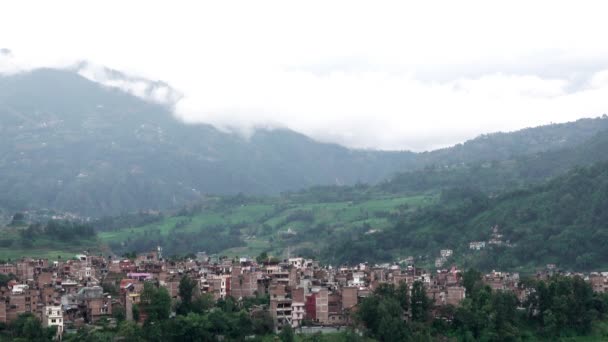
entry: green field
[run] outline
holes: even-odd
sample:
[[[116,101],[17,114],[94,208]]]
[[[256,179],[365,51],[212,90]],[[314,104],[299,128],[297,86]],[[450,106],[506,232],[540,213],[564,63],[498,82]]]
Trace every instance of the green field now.
[[[69,259],[80,253],[87,251],[93,253],[98,253],[101,251],[107,251],[100,240],[95,238],[83,239],[73,242],[69,242],[39,237],[29,240],[26,244],[20,237],[19,232],[27,227],[0,227],[0,240],[1,244],[0,251],[0,260],[17,260],[25,257],[40,258],[44,258],[52,260],[56,260],[60,257],[63,259]]]
[[[38,237],[25,241],[19,233],[28,227],[0,227],[0,260],[13,260],[25,257],[56,259],[60,256],[65,259],[86,251],[94,253],[108,253],[141,252],[159,245],[167,249],[167,255],[183,255],[202,251],[229,256],[255,256],[265,251],[277,256],[284,256],[288,250],[295,254],[302,250],[319,252],[330,237],[350,232],[380,231],[394,225],[389,216],[436,203],[438,195],[428,194],[412,196],[393,196],[376,194],[367,200],[317,203],[296,198],[273,197],[248,199],[245,203],[228,204],[214,198],[213,203],[194,212],[181,213],[175,216],[166,216],[149,224],[107,230],[102,227],[95,238],[79,239],[69,242],[58,239]],[[172,244],[178,235],[192,244]],[[230,241],[221,245],[220,240]]]
[[[399,211],[410,210],[435,203],[437,199],[437,195],[417,195],[408,197],[398,196],[386,196],[358,202],[349,201],[341,202],[309,203],[299,203],[292,201],[282,201],[278,199],[266,200],[261,203],[252,203],[233,205],[223,205],[206,208],[195,214],[168,217],[154,223],[111,231],[100,232],[98,236],[104,244],[116,246],[125,242],[146,239],[152,236],[170,239],[174,233],[190,233],[197,239],[205,239],[209,230],[218,230],[222,231],[238,229],[238,235],[244,245],[217,251],[226,256],[254,256],[264,251],[269,251],[277,255],[285,252],[288,247],[294,250],[301,248],[318,249],[317,234],[310,233],[310,229],[321,227],[329,234],[357,229],[366,229],[381,230],[392,226],[388,216]],[[197,250],[189,250],[182,253],[193,253]]]

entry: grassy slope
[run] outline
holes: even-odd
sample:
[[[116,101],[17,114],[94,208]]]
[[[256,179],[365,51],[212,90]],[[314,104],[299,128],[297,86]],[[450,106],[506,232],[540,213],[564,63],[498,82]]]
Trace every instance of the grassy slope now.
[[[238,205],[203,211],[190,217],[182,216],[169,217],[155,223],[143,226],[99,233],[100,240],[107,244],[145,237],[147,232],[158,231],[169,239],[172,231],[197,232],[206,227],[217,227],[221,229],[238,223],[241,235],[247,246],[226,250],[222,253],[230,256],[243,255],[254,256],[268,249],[276,254],[281,254],[288,246],[294,249],[305,247],[312,248],[319,245],[315,235],[306,234],[311,227],[322,225],[330,231],[345,231],[356,228],[361,228],[368,225],[374,229],[382,230],[390,226],[389,218],[373,215],[378,212],[391,212],[405,207],[412,208],[436,203],[435,195],[419,195],[407,197],[386,196],[360,202],[292,203],[284,204],[278,199],[269,203]],[[302,211],[313,215],[313,220],[289,219]],[[296,239],[285,239],[284,235],[290,229],[303,236]],[[185,253],[198,251],[183,251]]]
[[[0,249],[0,260],[13,260],[25,257],[56,259],[60,256],[63,258],[70,258],[76,254],[81,253],[85,250],[95,253],[105,249],[100,243],[99,239],[91,239],[79,240],[77,244],[41,238],[33,240],[31,246],[24,246],[20,241],[19,230],[26,228],[24,227],[0,227],[1,236],[0,240],[5,241],[12,241],[10,246],[3,245]]]

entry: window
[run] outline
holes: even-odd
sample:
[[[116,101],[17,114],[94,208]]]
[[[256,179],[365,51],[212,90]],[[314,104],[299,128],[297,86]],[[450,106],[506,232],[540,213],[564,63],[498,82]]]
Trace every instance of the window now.
[[[56,323],[56,319],[52,319],[51,321],[52,323]]]

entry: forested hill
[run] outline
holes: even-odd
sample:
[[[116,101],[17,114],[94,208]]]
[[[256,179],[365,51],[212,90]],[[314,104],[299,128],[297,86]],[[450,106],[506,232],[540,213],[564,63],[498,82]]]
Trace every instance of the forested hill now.
[[[254,197],[236,196],[211,199],[201,205],[182,210],[174,216],[143,214],[104,219],[95,223],[101,241],[117,253],[149,250],[161,244],[168,255],[181,255],[203,251],[232,256],[255,256],[263,252],[284,257],[288,249],[295,254],[319,258],[330,264],[369,262],[391,262],[414,256],[418,265],[432,266],[441,249],[454,249],[454,257],[445,262],[487,270],[493,269],[530,271],[550,263],[572,270],[600,270],[608,265],[608,161],[588,167],[575,168],[564,175],[539,185],[528,185],[516,191],[507,191],[492,197],[485,193],[465,186],[445,189],[440,194],[394,195],[379,192],[377,188],[362,186],[339,188],[317,188],[280,197]],[[485,242],[485,248],[477,251],[468,248],[473,241]],[[490,244],[495,237],[499,242]]]
[[[318,143],[300,134],[287,130],[259,131],[248,140],[236,135],[221,132],[208,125],[186,125],[175,119],[168,108],[146,102],[115,89],[106,88],[68,71],[39,70],[30,73],[0,78],[0,204],[18,211],[30,207],[47,207],[96,216],[143,209],[155,209],[180,206],[207,193],[229,194],[233,193],[268,194],[320,184],[353,184],[357,182],[374,182],[411,164],[414,153],[382,152],[350,150],[337,145]]]
[[[608,130],[608,117],[605,113],[603,116],[593,119],[584,119],[573,122],[535,127],[507,133],[501,132],[482,135],[476,138],[452,147],[419,154],[417,160],[421,165],[448,165],[460,163],[472,163],[481,161],[508,160],[524,155],[528,155],[546,151],[565,148],[583,143],[599,132]]]
[[[487,193],[496,193],[502,191],[526,186],[530,184],[538,184],[565,173],[577,166],[588,166],[600,161],[608,161],[608,130],[597,133],[582,143],[536,153],[519,155],[503,159],[490,159],[483,161],[445,165],[430,165],[422,169],[399,173],[377,186],[384,191],[392,193],[413,193],[438,190],[465,186],[479,189]],[[597,123],[605,122],[596,118]]]
[[[98,216],[145,209],[163,209],[177,207],[203,198],[205,194],[271,194],[318,185],[343,185],[378,182],[399,171],[415,170],[430,165],[455,165],[483,160],[505,160],[520,155],[574,146],[608,127],[608,118],[580,120],[572,123],[529,129],[515,133],[486,135],[452,148],[426,153],[351,150],[337,145],[319,143],[290,130],[260,130],[249,139],[222,132],[208,125],[186,125],[175,119],[167,107],[147,102],[118,90],[101,86],[70,71],[43,69],[32,72],[0,77],[0,206],[16,211],[32,208],[47,208],[75,212],[83,215]]]
[[[538,266],[553,263],[565,268],[580,270],[598,269],[608,265],[608,163],[603,162],[587,168],[576,168],[565,175],[554,179],[545,184],[503,194],[495,198],[488,198],[486,194],[465,188],[444,191],[438,204],[424,208],[403,217],[390,229],[370,235],[359,235],[345,234],[330,242],[333,247],[326,252],[327,257],[339,262],[353,262],[363,260],[386,260],[402,253],[423,253],[431,257],[442,248],[454,248],[456,257],[461,263],[486,268],[508,269]],[[474,251],[469,250],[469,241],[488,241],[492,239],[492,228],[497,226],[502,246],[487,244],[485,249]]]

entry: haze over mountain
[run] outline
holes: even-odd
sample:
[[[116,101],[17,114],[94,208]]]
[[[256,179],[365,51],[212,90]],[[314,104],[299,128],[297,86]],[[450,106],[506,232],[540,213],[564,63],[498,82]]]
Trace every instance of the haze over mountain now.
[[[85,60],[149,79],[165,81],[183,95],[173,112],[188,120],[249,131],[258,125],[280,125],[319,140],[356,148],[403,149],[422,151],[449,146],[487,132],[508,131],[599,115],[608,112],[608,47],[601,43],[608,28],[603,4],[588,3],[575,5],[551,1],[519,2],[500,7],[481,1],[436,4],[424,2],[386,2],[373,4],[340,0],[331,2],[311,1],[297,6],[279,1],[257,3],[189,2],[174,6],[154,2],[134,3],[113,0],[86,2],[63,0],[33,5],[25,1],[11,2],[4,5],[5,17],[0,22],[0,32],[11,32],[3,37],[0,48],[10,48],[9,53],[0,54],[0,71],[63,66]]]
[[[576,145],[608,127],[607,119],[583,120],[570,124],[555,125],[509,134],[495,134],[483,136],[453,148],[424,153],[352,150],[333,144],[320,143],[295,132],[284,129],[258,130],[248,139],[220,131],[209,125],[199,124],[187,125],[174,118],[169,107],[146,101],[132,95],[88,80],[69,70],[40,69],[32,72],[0,77],[0,205],[17,210],[28,208],[51,208],[95,216],[144,209],[160,209],[179,206],[208,194],[270,194],[317,185],[345,185],[357,183],[375,183],[399,171],[413,170],[429,165],[449,165],[487,160],[505,160],[517,155],[539,152]]]
[[[72,72],[47,69],[0,78],[1,182],[3,204],[12,207],[50,207],[92,215],[98,215],[147,208],[166,208],[200,198],[203,193],[272,193],[319,184],[351,184],[357,182],[373,182],[405,166],[414,156],[410,153],[354,151],[335,145],[319,143],[289,130],[259,131],[248,140],[236,135],[221,132],[209,125],[187,125],[175,119],[168,108],[147,102],[118,90],[101,86]]]

